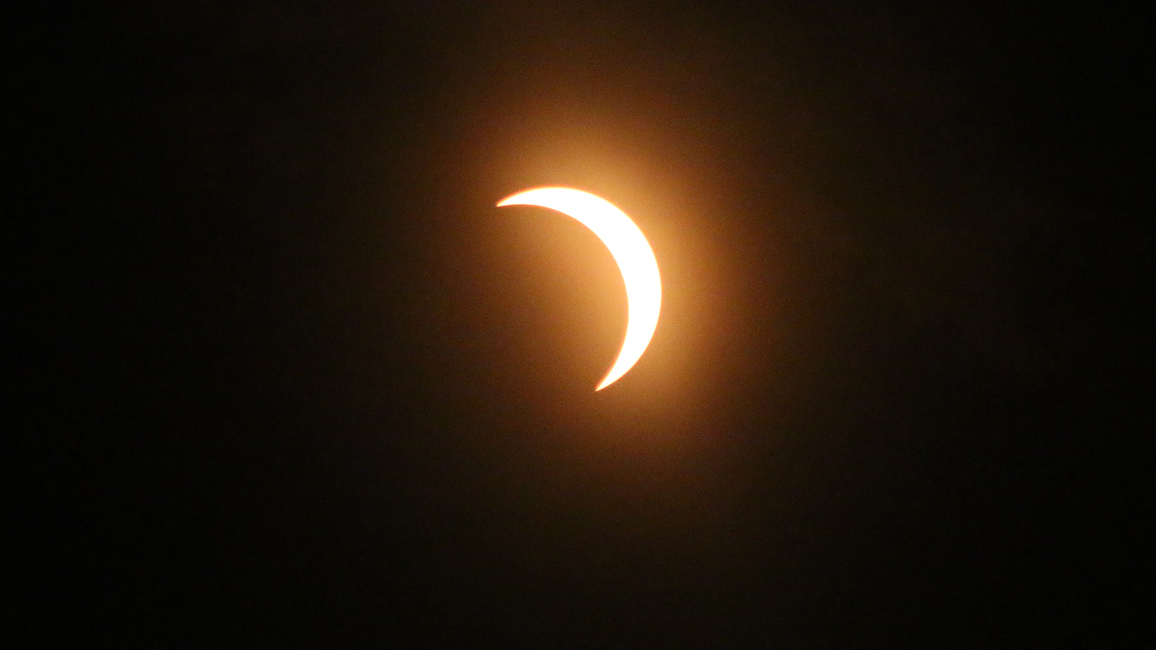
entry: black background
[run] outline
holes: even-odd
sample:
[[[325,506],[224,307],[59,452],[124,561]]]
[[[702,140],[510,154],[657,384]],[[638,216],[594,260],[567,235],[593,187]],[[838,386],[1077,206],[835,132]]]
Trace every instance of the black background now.
[[[24,588],[13,637],[28,643],[114,641],[120,647],[1025,647],[1077,640],[1110,648],[1141,641],[1149,561],[1141,554],[1151,420],[1149,281],[1143,270],[1148,114],[1152,79],[1138,17],[1096,8],[968,3],[596,3],[170,3],[31,17],[11,58],[13,187],[15,409],[20,454],[13,529],[21,544],[11,563]],[[608,198],[634,217],[655,248],[665,284],[663,317],[647,355],[615,386],[592,393],[620,344],[626,302],[610,255],[580,225],[542,210],[492,207],[511,192],[547,183],[579,187]]]

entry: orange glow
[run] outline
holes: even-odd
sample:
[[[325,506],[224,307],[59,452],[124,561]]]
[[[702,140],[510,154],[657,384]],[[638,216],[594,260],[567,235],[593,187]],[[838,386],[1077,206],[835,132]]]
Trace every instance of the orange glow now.
[[[546,187],[527,190],[503,199],[496,206],[531,205],[553,209],[576,219],[591,230],[606,245],[619,267],[626,288],[628,309],[627,328],[622,347],[614,364],[595,390],[599,391],[613,383],[630,370],[645,351],[657,326],[661,303],[661,284],[657,263],[651,247],[636,224],[622,211],[600,197],[574,189],[555,187]]]

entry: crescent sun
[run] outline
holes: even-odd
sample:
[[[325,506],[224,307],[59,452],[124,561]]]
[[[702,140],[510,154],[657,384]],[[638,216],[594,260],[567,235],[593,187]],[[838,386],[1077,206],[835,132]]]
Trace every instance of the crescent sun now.
[[[608,373],[594,391],[599,391],[615,382],[631,369],[647,348],[656,328],[661,304],[661,283],[656,259],[649,244],[639,228],[626,214],[609,202],[597,196],[578,190],[559,187],[545,187],[526,190],[501,200],[496,206],[529,205],[552,209],[574,218],[590,229],[606,245],[619,267],[627,293],[628,315],[626,333],[618,356]]]

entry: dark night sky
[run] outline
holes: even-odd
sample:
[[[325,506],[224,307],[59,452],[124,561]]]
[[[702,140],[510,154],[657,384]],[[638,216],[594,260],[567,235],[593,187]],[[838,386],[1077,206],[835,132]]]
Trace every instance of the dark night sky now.
[[[1152,71],[1141,69],[1141,20],[1116,12],[980,3],[641,3],[575,2],[171,3],[30,20],[9,85],[16,106],[14,240],[21,248],[12,307],[21,465],[15,497],[24,634],[28,646],[107,639],[119,647],[638,647],[642,648],[1025,647],[1080,640],[1105,648],[1140,642],[1150,560],[1139,555],[1151,449],[1150,284],[1139,261],[1150,245],[1133,223],[1152,206],[1143,198]],[[624,208],[650,238],[664,276],[664,311],[649,352],[617,385],[592,393],[620,344],[626,301],[611,257],[581,225],[541,210],[492,208],[502,196],[543,183],[587,188]]]

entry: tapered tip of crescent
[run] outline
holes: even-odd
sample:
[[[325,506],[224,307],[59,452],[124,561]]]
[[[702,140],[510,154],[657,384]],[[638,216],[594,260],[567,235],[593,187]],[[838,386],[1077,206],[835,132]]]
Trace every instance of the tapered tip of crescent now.
[[[618,373],[613,375],[607,375],[598,385],[594,390],[594,392],[598,392],[611,385],[618,381],[624,373]]]
[[[496,207],[501,207],[509,205],[524,205],[521,199],[528,194],[545,189],[556,189],[554,188],[534,188],[536,189],[527,190],[510,195],[499,201],[496,205]]]

